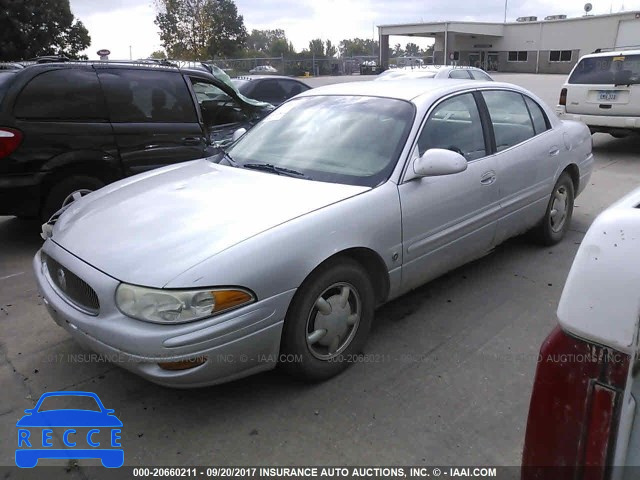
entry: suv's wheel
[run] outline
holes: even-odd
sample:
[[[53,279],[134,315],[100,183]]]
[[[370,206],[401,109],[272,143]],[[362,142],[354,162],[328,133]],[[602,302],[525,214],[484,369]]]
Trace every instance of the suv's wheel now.
[[[104,186],[104,182],[94,177],[81,175],[76,175],[64,179],[55,184],[49,191],[43,203],[41,211],[41,220],[45,222],[62,207]]]
[[[366,341],[374,313],[375,295],[370,279],[360,264],[348,258],[342,258],[312,274],[303,284],[294,297],[286,315],[282,339],[281,352],[295,361],[288,361],[281,365],[285,370],[294,375],[307,380],[321,380],[329,378],[343,371],[352,360],[354,355],[360,352]]]
[[[561,241],[570,225],[574,204],[574,199],[575,195],[573,182],[570,176],[567,172],[563,172],[554,187],[551,195],[545,215],[542,221],[533,231],[535,236],[543,245],[553,245]]]

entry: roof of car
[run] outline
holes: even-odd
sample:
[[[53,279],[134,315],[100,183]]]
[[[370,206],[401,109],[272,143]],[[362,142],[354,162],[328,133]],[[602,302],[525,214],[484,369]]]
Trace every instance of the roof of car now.
[[[617,56],[640,55],[640,49],[623,49],[619,50],[609,50],[601,52],[584,55],[580,58],[606,57]]]
[[[266,79],[279,79],[294,80],[303,83],[305,83],[293,77],[282,75],[251,75],[245,75],[234,77],[233,76],[232,80],[246,80],[246,81]]]
[[[510,84],[486,81],[447,79],[433,79],[428,82],[406,78],[404,79],[394,79],[384,82],[364,81],[340,83],[319,87],[304,92],[299,96],[332,95],[375,96],[401,99],[410,101],[424,94],[437,92],[442,94],[470,88],[495,87],[520,88]]]

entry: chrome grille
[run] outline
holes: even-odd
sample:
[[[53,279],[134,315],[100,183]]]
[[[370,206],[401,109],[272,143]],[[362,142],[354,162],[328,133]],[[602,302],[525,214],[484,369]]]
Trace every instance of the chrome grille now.
[[[89,314],[98,315],[100,307],[98,297],[95,291],[84,281],[68,269],[52,258],[44,253],[42,253],[48,272],[49,278],[60,294],[77,307]]]

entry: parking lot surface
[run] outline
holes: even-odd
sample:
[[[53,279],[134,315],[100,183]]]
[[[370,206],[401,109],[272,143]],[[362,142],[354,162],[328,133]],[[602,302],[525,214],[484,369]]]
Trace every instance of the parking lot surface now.
[[[45,391],[80,390],[96,392],[106,408],[112,408],[123,423],[122,438],[126,465],[437,465],[519,465],[530,395],[539,346],[556,322],[555,311],[570,265],[586,230],[599,212],[640,183],[640,137],[620,139],[597,133],[594,137],[595,168],[589,187],[576,201],[571,231],[560,245],[543,249],[520,237],[498,247],[491,255],[450,273],[378,309],[363,360],[339,376],[321,384],[297,383],[276,370],[221,386],[185,391],[158,387],[81,349],[48,315],[37,292],[30,261],[41,243],[38,223],[0,216],[0,465],[14,465],[16,422]],[[495,74],[495,80],[514,82],[530,89],[548,103],[555,105],[564,76]],[[347,76],[307,80],[312,85],[345,80]],[[80,460],[80,466],[96,463]]]

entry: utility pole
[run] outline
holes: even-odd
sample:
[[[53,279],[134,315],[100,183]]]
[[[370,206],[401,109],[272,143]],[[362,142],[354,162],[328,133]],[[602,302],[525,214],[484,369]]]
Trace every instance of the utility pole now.
[[[507,12],[508,0],[505,0],[504,15],[504,23],[506,23],[507,16]]]
[[[132,60],[132,47],[130,44],[129,48],[130,54],[130,60]]]

